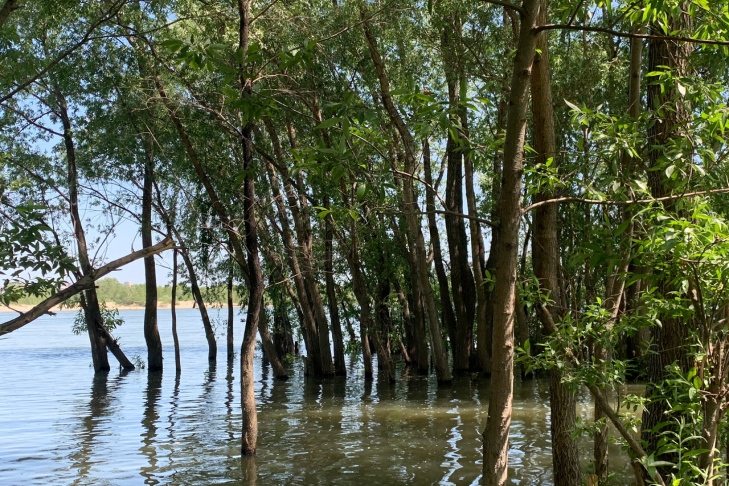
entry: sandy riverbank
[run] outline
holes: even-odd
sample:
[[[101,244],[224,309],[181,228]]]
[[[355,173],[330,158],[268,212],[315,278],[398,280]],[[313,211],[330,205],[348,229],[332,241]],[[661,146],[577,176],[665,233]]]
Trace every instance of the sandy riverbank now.
[[[32,305],[18,304],[12,304],[11,307],[0,305],[0,312],[26,312],[34,307]],[[106,308],[120,310],[144,310],[144,305],[120,305],[114,302],[106,302]],[[176,302],[176,308],[183,309],[190,309],[194,307],[194,301],[190,300]],[[66,308],[67,307],[61,308],[57,306],[51,309],[51,312],[78,311],[78,307]],[[168,303],[158,303],[158,309],[170,309],[170,304]]]

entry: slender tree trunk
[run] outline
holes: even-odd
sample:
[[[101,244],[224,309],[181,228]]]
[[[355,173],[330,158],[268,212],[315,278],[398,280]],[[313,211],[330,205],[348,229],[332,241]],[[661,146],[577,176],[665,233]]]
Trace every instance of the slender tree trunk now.
[[[463,213],[463,200],[464,150],[458,143],[465,143],[465,134],[462,126],[458,131],[462,142],[454,138],[454,130],[449,130],[446,146],[447,173],[446,180],[446,209],[450,212],[445,215],[446,230],[451,268],[451,284],[456,322],[455,328],[451,333],[451,340],[453,359],[453,367],[456,372],[467,372],[470,368],[470,360],[473,344],[473,326],[475,317],[476,291],[474,279],[468,260],[468,243],[464,219],[451,213]],[[448,18],[442,37],[442,43],[450,109],[450,121],[457,126],[461,120],[462,109],[459,105],[461,100],[460,64],[459,45],[462,27],[459,13],[455,12]]]
[[[255,401],[254,368],[253,362],[255,347],[255,338],[261,316],[264,286],[259,256],[257,225],[255,209],[256,203],[255,196],[254,173],[256,168],[253,163],[252,125],[250,121],[243,126],[241,142],[243,151],[243,171],[245,175],[243,183],[243,193],[245,244],[249,290],[249,297],[243,341],[241,348],[241,392],[242,424],[242,456],[256,455],[258,424]],[[239,26],[239,48],[241,59],[245,59],[248,48],[250,29],[250,10],[252,0],[238,0]],[[246,77],[245,66],[241,62],[240,71],[241,95],[245,97],[253,96],[252,80]]]
[[[493,366],[492,370],[487,423],[483,438],[484,449],[483,476],[484,485],[505,485],[507,480],[508,460],[508,440],[511,421],[513,396],[515,291],[518,264],[519,232],[521,213],[521,192],[527,108],[532,65],[536,48],[536,38],[532,33],[539,12],[540,0],[525,0],[522,4],[520,34],[515,55],[504,148],[504,160],[501,197],[499,203],[499,220],[500,230],[498,246],[499,264],[497,269],[494,294]]]
[[[176,373],[178,377],[181,372],[181,361],[179,340],[177,330],[177,314],[176,310],[177,296],[178,266],[178,251],[173,249],[173,270],[171,296],[171,323],[173,340],[174,344],[175,364]]]
[[[71,124],[65,99],[60,91],[56,89],[56,96],[58,100],[58,113],[61,119],[63,128],[63,136],[67,161],[67,181],[69,188],[69,195],[70,211],[75,239],[77,244],[78,257],[83,277],[90,275],[94,271],[88,255],[87,242],[78,207],[78,173],[76,163],[76,153]],[[108,372],[110,368],[106,349],[107,345],[103,331],[103,322],[95,286],[93,286],[84,292],[87,306],[85,313],[92,354],[92,359],[95,372]]]
[[[424,178],[426,186],[426,208],[429,230],[430,242],[433,248],[434,262],[440,296],[440,307],[443,321],[448,331],[452,346],[456,339],[456,319],[452,305],[448,278],[443,261],[442,255],[443,255],[436,215],[435,210],[435,193],[436,189],[433,182],[430,146],[428,140],[424,138],[423,145],[423,160]]]
[[[561,368],[554,367],[550,371],[550,398],[552,454],[555,484],[570,486],[580,486],[582,482],[577,443],[572,436],[577,420],[576,408],[577,402],[575,392],[570,390],[567,384],[562,383],[563,372]],[[566,310],[562,308],[563,286],[561,280],[557,204],[548,204],[535,209],[532,260],[540,291],[547,300],[545,304],[554,321],[558,325]],[[558,164],[556,146],[549,60],[549,49],[546,32],[537,35],[537,53],[534,60],[531,82],[534,124],[534,148],[536,152],[536,162],[545,166],[551,162],[551,167],[556,168]],[[540,10],[537,20],[538,25],[545,24],[547,19],[547,0],[540,0]],[[537,202],[554,198],[555,194],[549,190],[543,190],[534,197]]]
[[[335,288],[333,262],[333,231],[331,217],[325,218],[325,249],[324,266],[327,300],[329,311],[329,315],[331,323],[334,348],[334,360],[335,374],[339,376],[346,376],[346,366],[344,358],[344,343],[340,317]],[[325,207],[329,207],[329,198],[325,197]]]
[[[443,385],[451,383],[452,377],[448,364],[440,329],[438,314],[429,278],[427,267],[427,257],[423,235],[418,214],[419,210],[412,179],[416,166],[416,152],[413,139],[402,118],[394,105],[390,91],[390,86],[385,67],[377,46],[375,38],[368,23],[364,21],[363,26],[371,57],[375,66],[380,86],[380,92],[384,106],[402,141],[405,152],[405,172],[412,176],[406,176],[403,180],[403,192],[404,212],[407,225],[408,240],[412,251],[418,283],[423,295],[433,358],[438,382]],[[363,21],[366,17],[363,10],[361,14]]]
[[[147,363],[149,373],[162,371],[163,365],[162,345],[157,322],[157,286],[154,254],[144,258],[145,280],[145,297],[144,334],[148,352]],[[153,157],[151,141],[146,141],[146,154],[144,168],[144,175],[142,205],[142,214],[141,229],[142,243],[145,248],[153,245],[152,232],[152,214],[153,192],[154,185],[153,180]]]
[[[233,266],[231,261],[228,277],[227,284],[227,338],[226,342],[227,346],[227,358],[229,362],[234,359],[234,323],[235,319],[234,298],[234,293]]]
[[[188,274],[190,282],[190,289],[199,310],[208,346],[208,361],[216,361],[217,357],[217,344],[214,331],[212,325],[202,293],[198,283],[197,272],[190,256],[188,248],[179,232],[173,228],[179,244],[179,251],[185,264]]]

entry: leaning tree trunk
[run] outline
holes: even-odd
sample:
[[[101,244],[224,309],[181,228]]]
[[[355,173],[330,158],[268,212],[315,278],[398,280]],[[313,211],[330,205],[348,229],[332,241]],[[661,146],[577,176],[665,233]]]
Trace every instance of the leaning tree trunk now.
[[[555,484],[570,486],[580,486],[582,482],[577,443],[572,434],[576,426],[577,418],[576,409],[577,401],[575,392],[562,382],[563,368],[553,367],[550,371],[550,405],[553,471]],[[547,302],[539,304],[545,305],[553,320],[558,325],[565,310],[561,308],[563,289],[560,280],[560,258],[558,226],[558,204],[547,204],[536,208],[534,215],[534,231],[532,243],[532,257],[534,272],[539,284],[540,294],[546,296]],[[537,163],[545,165],[551,160],[551,167],[557,167],[555,134],[547,33],[542,31],[537,37],[537,53],[534,60],[531,88],[533,105],[534,145]],[[537,24],[545,24],[547,19],[547,0],[541,0]],[[547,189],[539,192],[534,199],[538,202],[554,198],[555,194]]]
[[[179,251],[185,264],[190,282],[190,289],[194,300],[198,307],[208,345],[208,362],[214,362],[217,358],[217,344],[214,331],[201,290],[198,283],[197,272],[190,256],[189,251],[179,231],[173,228],[179,244]]]
[[[515,297],[518,262],[519,229],[521,214],[521,194],[528,97],[532,65],[536,48],[536,38],[532,33],[540,7],[540,0],[526,0],[522,3],[519,41],[515,54],[504,148],[504,160],[501,197],[499,203],[500,232],[498,245],[499,263],[497,270],[494,294],[493,365],[489,398],[488,418],[483,438],[484,449],[483,476],[484,485],[506,485],[508,465],[508,440],[512,414],[513,392]]]
[[[69,188],[69,203],[74,235],[77,243],[78,257],[81,268],[82,276],[89,276],[93,270],[88,254],[87,242],[78,207],[78,174],[76,162],[76,153],[71,124],[65,99],[58,88],[55,93],[59,104],[57,112],[62,121],[64,142],[67,160],[67,181]],[[95,372],[108,372],[110,368],[106,349],[107,345],[103,331],[103,321],[95,285],[84,292],[86,304],[84,311],[91,347],[93,364]]]
[[[408,241],[412,251],[415,265],[414,271],[417,277],[416,281],[420,288],[425,302],[425,313],[427,320],[433,360],[435,364],[437,380],[439,384],[446,385],[451,383],[452,377],[448,364],[440,329],[437,309],[429,278],[427,264],[427,254],[419,216],[419,208],[413,182],[416,168],[416,150],[412,136],[395,106],[390,91],[390,85],[383,60],[378,50],[375,37],[368,22],[364,21],[363,27],[371,58],[375,67],[380,86],[380,93],[384,107],[397,131],[404,146],[405,156],[404,172],[407,174],[403,181],[403,192],[404,212],[407,225]],[[360,15],[365,20],[366,16],[363,10]]]

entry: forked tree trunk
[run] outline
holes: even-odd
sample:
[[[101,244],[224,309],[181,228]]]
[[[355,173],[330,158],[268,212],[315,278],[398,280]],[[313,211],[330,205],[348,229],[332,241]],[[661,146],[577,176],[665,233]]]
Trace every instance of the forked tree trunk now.
[[[498,246],[499,264],[497,269],[494,296],[493,362],[486,429],[483,435],[484,452],[483,471],[483,483],[488,486],[506,484],[508,467],[508,440],[512,414],[513,392],[514,348],[515,292],[518,265],[519,229],[521,214],[521,193],[527,108],[532,65],[536,48],[536,38],[532,33],[539,12],[540,0],[525,0],[521,6],[520,36],[515,54],[504,148],[504,159],[501,197],[499,203],[499,216],[500,230]]]

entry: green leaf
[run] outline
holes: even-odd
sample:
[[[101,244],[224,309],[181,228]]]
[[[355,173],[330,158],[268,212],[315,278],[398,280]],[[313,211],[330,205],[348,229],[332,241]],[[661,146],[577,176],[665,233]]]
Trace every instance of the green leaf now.
[[[336,118],[331,118],[324,121],[315,127],[315,129],[323,130],[326,129],[330,128],[338,124],[342,121],[342,118],[338,117],[334,117]]]

